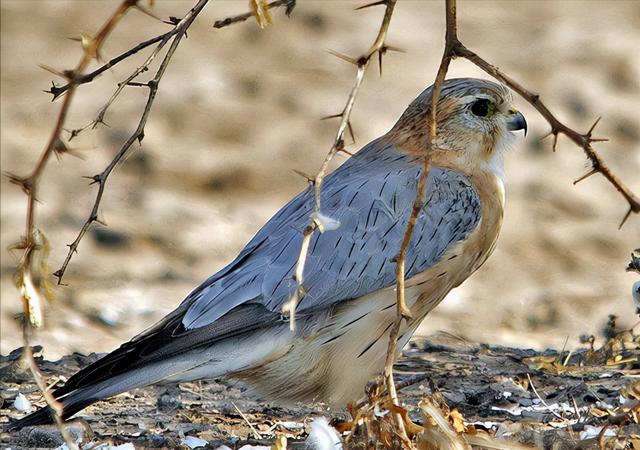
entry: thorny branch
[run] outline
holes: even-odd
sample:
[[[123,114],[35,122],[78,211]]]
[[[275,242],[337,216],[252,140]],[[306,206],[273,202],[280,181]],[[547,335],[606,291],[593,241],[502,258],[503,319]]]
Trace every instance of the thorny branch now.
[[[32,348],[30,344],[30,335],[32,328],[27,325],[23,325],[23,338],[24,350],[23,357],[27,362],[30,371],[38,388],[50,409],[53,413],[54,422],[60,433],[66,445],[69,450],[77,450],[78,447],[64,425],[62,418],[62,406],[53,396],[50,390],[46,385],[34,357]]]
[[[428,120],[429,140],[423,160],[423,166],[411,215],[407,224],[401,247],[396,260],[396,269],[397,317],[391,329],[385,364],[384,377],[390,402],[394,405],[399,405],[393,375],[393,365],[395,361],[397,342],[402,321],[410,319],[411,315],[405,301],[404,270],[404,259],[418,215],[424,205],[425,188],[430,166],[429,152],[435,142],[436,132],[436,107],[451,60],[457,57],[462,57],[472,62],[489,74],[511,88],[538,110],[551,126],[550,134],[554,136],[553,148],[555,152],[558,134],[564,134],[584,151],[592,165],[592,170],[573,183],[575,184],[596,173],[601,173],[621,194],[629,204],[629,209],[620,224],[620,229],[631,213],[640,213],[640,200],[615,176],[593,148],[591,143],[606,140],[592,137],[592,133],[599,120],[599,118],[586,133],[582,134],[570,128],[558,120],[541,101],[539,95],[532,93],[511,78],[470,50],[461,43],[457,36],[456,0],[445,0],[446,21],[445,46],[442,59],[433,85],[429,121]],[[404,428],[398,416],[399,433],[404,436]]]
[[[580,133],[561,122],[547,107],[541,100],[539,95],[530,91],[503,72],[466,47],[457,37],[456,33],[448,37],[445,50],[445,54],[452,58],[460,57],[468,60],[516,92],[537,110],[549,124],[551,128],[548,136],[552,135],[554,139],[553,144],[553,150],[556,151],[558,135],[563,134],[584,151],[591,164],[592,168],[589,172],[573,182],[575,184],[597,173],[601,174],[623,197],[628,204],[629,209],[623,218],[619,226],[620,229],[631,214],[631,213],[640,214],[640,200],[610,169],[591,145],[595,142],[607,141],[607,139],[593,137],[593,132],[600,119],[597,119],[586,133]],[[451,13],[448,1],[447,6],[447,23],[449,22]],[[452,0],[453,13],[455,15],[455,0]]]
[[[171,37],[177,32],[177,27],[168,32],[145,41],[126,51],[109,61],[93,71],[86,74],[80,74],[74,77],[74,79],[66,84],[61,86],[52,85],[50,89],[47,92],[53,95],[53,100],[55,100],[66,92],[73,85],[79,85],[91,82],[100,75],[117,64],[144,49],[158,42],[163,41]]]
[[[164,34],[158,45],[142,65],[137,68],[132,74],[119,84],[116,90],[107,103],[99,112],[95,122],[102,122],[104,115],[109,107],[126,86],[130,85],[135,78],[147,70],[156,57],[169,40],[173,39],[166,54],[153,78],[149,81],[138,85],[148,87],[149,91],[145,107],[135,130],[122,145],[120,149],[105,169],[100,173],[91,177],[92,184],[97,184],[98,188],[91,212],[81,228],[75,240],[69,245],[69,249],[61,268],[54,273],[60,283],[72,257],[77,250],[79,244],[93,222],[97,222],[99,209],[108,177],[127,153],[135,141],[141,142],[144,137],[144,130],[161,80],[169,63],[181,40],[185,36],[188,29],[197,16],[207,4],[209,0],[199,0],[197,4],[177,23],[172,31]]]
[[[253,12],[248,12],[242,14],[215,21],[213,27],[216,28],[222,28],[230,25],[236,23],[245,21],[256,14]],[[268,9],[272,9],[277,7],[284,6],[286,15],[290,16],[292,12],[295,7],[297,0],[276,0],[264,6]]]
[[[12,182],[21,186],[28,197],[26,229],[26,236],[12,248],[24,250],[18,269],[16,281],[22,297],[25,317],[23,327],[23,339],[26,350],[25,356],[36,383],[40,388],[48,405],[54,413],[54,419],[69,449],[78,448],[62,425],[59,403],[47,391],[30,349],[29,339],[32,328],[42,326],[42,292],[47,290],[44,258],[40,254],[46,251],[46,239],[35,225],[35,206],[37,199],[37,190],[41,176],[52,154],[59,154],[68,151],[60,136],[77,87],[92,80],[104,71],[137,52],[155,43],[161,42],[146,62],[143,69],[137,68],[135,75],[122,84],[102,111],[96,123],[102,120],[104,113],[123,86],[145,70],[165,44],[173,37],[173,41],[154,78],[145,84],[149,89],[149,94],[143,114],[137,128],[104,171],[92,178],[93,182],[98,184],[98,192],[90,215],[73,243],[61,268],[54,273],[60,283],[72,255],[92,222],[97,221],[98,210],[108,176],[136,140],[141,141],[144,136],[144,127],[156,94],[159,83],[173,54],[186,31],[208,0],[200,0],[182,20],[175,22],[174,30],[144,42],[110,61],[88,75],[82,73],[94,58],[98,58],[100,50],[107,37],[128,10],[137,7],[137,0],[124,0],[95,36],[83,35],[81,39],[83,54],[81,60],[73,70],[64,71],[60,73],[68,82],[62,87],[52,86],[49,92],[54,95],[54,100],[64,92],[65,96],[50,138],[33,171],[28,177],[9,176]]]
[[[308,224],[303,231],[303,238],[293,277],[296,283],[296,290],[289,300],[283,306],[283,313],[289,314],[291,331],[295,329],[295,308],[305,294],[304,281],[304,270],[310,242],[313,235],[316,231],[324,232],[321,213],[321,188],[330,162],[338,152],[345,151],[344,144],[344,133],[350,126],[350,118],[352,110],[368,66],[374,56],[378,54],[381,62],[381,58],[384,53],[392,48],[386,45],[385,41],[393,12],[397,0],[386,0],[375,4],[385,4],[385,12],[376,38],[368,51],[357,59],[332,52],[337,57],[355,65],[357,68],[355,80],[342,112],[336,116],[341,118],[332,146],[326,156],[319,170],[314,177],[308,178],[314,189],[314,212],[310,215]]]
[[[433,85],[430,109],[427,126],[429,132],[427,146],[422,157],[422,170],[418,181],[415,200],[407,224],[399,252],[396,258],[396,318],[390,331],[383,375],[390,403],[395,406],[399,406],[396,387],[393,375],[393,368],[397,353],[397,346],[402,320],[411,320],[411,313],[406,303],[405,294],[405,255],[409,245],[418,216],[424,206],[426,185],[430,169],[431,150],[436,140],[436,121],[437,105],[449,65],[452,58],[448,53],[448,44],[456,32],[456,17],[455,2],[451,3],[447,0],[446,39],[445,50]],[[401,437],[406,436],[401,416],[396,414],[396,421]]]
[[[144,137],[144,128],[158,88],[158,84],[164,73],[165,69],[180,41],[195,18],[209,1],[201,1],[181,20],[171,17],[167,23],[173,24],[174,28],[168,32],[150,39],[139,44],[111,60],[91,73],[76,77],[73,82],[79,84],[91,82],[100,74],[143,49],[158,43],[146,60],[124,80],[119,83],[116,89],[105,105],[99,111],[95,119],[88,126],[95,126],[100,123],[104,123],[104,118],[109,108],[127,86],[149,87],[149,94],[145,108],[138,125],[133,134],[127,140],[107,167],[99,174],[90,177],[92,184],[98,184],[98,191],[90,215],[81,228],[76,238],[69,246],[68,252],[62,265],[54,274],[58,279],[58,284],[60,284],[73,254],[77,252],[78,245],[93,222],[99,221],[98,212],[107,179],[112,171],[128,152],[129,149],[137,139],[140,143]],[[138,76],[147,71],[160,52],[173,37],[173,41],[158,71],[152,80],[146,83],[133,82]],[[268,9],[284,5],[288,16],[296,5],[296,0],[278,0],[266,5]],[[223,22],[227,25],[244,20],[252,15],[251,12],[216,22],[216,24]],[[54,99],[66,92],[72,83],[60,87],[52,86],[48,92],[53,93]],[[72,138],[82,131],[86,127],[71,131]]]
[[[22,297],[24,310],[23,335],[26,349],[25,354],[34,379],[42,391],[49,407],[55,412],[55,420],[68,447],[72,449],[78,448],[63,428],[56,403],[47,392],[29,348],[29,337],[31,329],[42,325],[42,291],[46,291],[46,275],[42,274],[44,264],[37,264],[36,253],[44,251],[38,242],[45,239],[36,227],[35,220],[36,205],[39,183],[43,172],[52,154],[62,152],[65,148],[60,136],[77,86],[76,77],[84,71],[93,59],[98,57],[101,48],[108,36],[129,9],[136,6],[138,0],[124,0],[101,28],[95,36],[83,34],[81,40],[83,51],[82,57],[74,69],[62,73],[69,85],[65,99],[61,106],[51,135],[32,172],[29,176],[21,178],[14,175],[9,175],[11,181],[20,186],[27,196],[26,230],[21,242],[13,247],[25,250],[19,264],[16,279]]]

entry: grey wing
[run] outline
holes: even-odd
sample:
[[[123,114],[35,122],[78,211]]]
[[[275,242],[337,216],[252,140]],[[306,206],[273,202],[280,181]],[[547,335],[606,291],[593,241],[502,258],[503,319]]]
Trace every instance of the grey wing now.
[[[421,164],[410,157],[400,153],[392,146],[374,141],[353,157],[326,179],[322,190],[322,213],[339,223],[338,228],[313,235],[306,264],[304,284],[306,292],[297,309],[298,313],[327,308],[340,302],[357,298],[395,283],[395,266],[393,260],[399,249],[416,193]],[[313,209],[313,193],[309,189],[295,198],[274,216],[257,234],[234,261],[221,271],[207,280],[187,297],[181,306],[187,308],[181,323],[188,330],[211,324],[241,304],[259,304],[274,312],[278,312],[296,289],[293,273],[302,241],[302,232]],[[476,192],[467,178],[451,170],[434,167],[429,174],[425,207],[419,215],[406,258],[406,274],[408,278],[425,270],[438,261],[451,245],[466,238],[475,228],[480,218],[480,202]]]
[[[53,394],[64,403],[65,418],[105,395],[103,387],[108,386],[111,394],[133,386],[146,384],[181,370],[188,370],[202,363],[201,354],[192,350],[213,345],[218,341],[235,338],[280,321],[281,308],[296,288],[292,277],[302,238],[302,231],[313,208],[313,192],[307,191],[294,198],[262,228],[233,262],[200,285],[172,312],[155,325],[72,377]],[[398,251],[415,196],[421,165],[381,140],[369,144],[326,179],[322,194],[322,212],[340,223],[338,228],[313,236],[305,270],[306,294],[298,305],[298,315],[324,309],[392,285],[395,279],[395,265],[392,261]],[[477,194],[467,179],[459,173],[433,167],[429,175],[425,208],[419,216],[406,257],[406,275],[410,277],[433,265],[452,244],[463,239],[475,229],[480,218],[480,204]],[[163,360],[168,373],[160,374],[143,368]],[[132,377],[120,377],[129,372]]]

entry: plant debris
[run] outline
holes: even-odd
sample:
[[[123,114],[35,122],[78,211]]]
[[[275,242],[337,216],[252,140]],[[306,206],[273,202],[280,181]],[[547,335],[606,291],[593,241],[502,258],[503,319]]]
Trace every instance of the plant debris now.
[[[72,422],[71,434],[81,439],[82,448],[98,448],[106,443],[113,445],[131,444],[136,448],[189,448],[216,449],[225,445],[233,450],[248,445],[276,448],[303,448],[314,421],[327,416],[340,434],[344,448],[400,448],[412,445],[417,449],[455,448],[632,449],[640,449],[640,337],[635,329],[618,331],[599,349],[586,348],[571,352],[551,350],[538,351],[471,343],[444,333],[413,340],[396,365],[399,398],[404,402],[400,408],[389,405],[383,383],[374,380],[368,385],[365,399],[349,406],[348,411],[333,411],[320,404],[311,405],[279,406],[247,398],[241,385],[214,381],[153,386],[132,391],[89,407]],[[20,394],[39,407],[45,404],[21,362],[22,349],[0,358],[1,425],[24,414],[12,405]],[[57,430],[53,426],[28,428],[12,433],[3,432],[0,439],[3,449],[56,448],[63,444]],[[36,358],[49,383],[57,383],[100,356],[73,354],[54,362]],[[400,442],[392,416],[400,413],[411,443]],[[34,347],[36,356],[42,348]]]

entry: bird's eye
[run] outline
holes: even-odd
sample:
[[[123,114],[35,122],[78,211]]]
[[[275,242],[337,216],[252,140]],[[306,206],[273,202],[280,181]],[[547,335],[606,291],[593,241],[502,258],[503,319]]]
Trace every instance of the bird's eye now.
[[[485,117],[493,115],[495,111],[495,105],[491,101],[487,99],[482,98],[477,100],[472,104],[471,108],[471,112],[475,115],[479,117]]]

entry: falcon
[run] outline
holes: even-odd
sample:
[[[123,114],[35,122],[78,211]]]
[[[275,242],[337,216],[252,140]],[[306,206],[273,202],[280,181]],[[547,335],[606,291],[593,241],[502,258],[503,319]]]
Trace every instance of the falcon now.
[[[483,79],[448,79],[443,85],[436,112],[437,136],[433,146],[427,146],[432,87],[427,88],[412,102],[389,132],[369,143],[324,179],[321,195],[321,213],[332,225],[311,238],[305,269],[304,294],[296,307],[296,326],[293,332],[282,307],[296,291],[294,272],[303,237],[302,232],[314,210],[314,191],[312,186],[295,197],[270,219],[231,263],[196,287],[176,309],[150,328],[74,375],[52,394],[63,407],[64,420],[91,404],[131,389],[162,382],[177,382],[221,378],[243,381],[250,393],[274,402],[321,401],[340,406],[359,397],[366,382],[383,371],[389,332],[396,316],[395,262],[415,198],[426,151],[431,159],[424,200],[405,258],[406,300],[413,317],[401,326],[397,352],[405,345],[424,317],[453,289],[475,272],[492,253],[501,227],[505,197],[503,178],[503,155],[515,140],[514,131],[528,129],[524,116],[512,106],[512,94],[503,86]],[[43,408],[14,423],[13,428],[53,422],[51,410]]]

